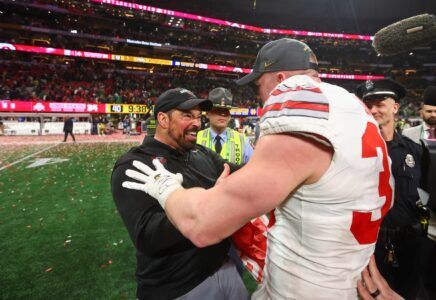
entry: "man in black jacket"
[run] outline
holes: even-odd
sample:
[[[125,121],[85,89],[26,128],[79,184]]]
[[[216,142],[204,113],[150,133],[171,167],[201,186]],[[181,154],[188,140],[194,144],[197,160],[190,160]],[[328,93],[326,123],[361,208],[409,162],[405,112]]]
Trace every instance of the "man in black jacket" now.
[[[115,202],[136,249],[137,263],[136,277],[137,281],[137,299],[248,299],[248,294],[232,262],[228,260],[229,240],[224,240],[217,244],[203,248],[198,248],[182,235],[170,221],[156,199],[139,191],[123,188],[121,183],[128,179],[126,172],[135,160],[154,168],[152,160],[156,158],[171,172],[183,174],[183,187],[198,187],[209,188],[213,186],[224,169],[224,160],[216,153],[196,143],[196,134],[200,129],[201,111],[210,109],[213,105],[209,100],[199,99],[190,91],[178,88],[164,92],[157,101],[154,114],[158,124],[155,137],[146,137],[141,146],[133,148],[116,162],[112,176],[112,191]],[[231,170],[236,170],[237,166],[231,165]]]
[[[75,143],[75,137],[73,134],[73,118],[69,117],[66,117],[64,123],[63,132],[64,130],[64,138],[63,142],[66,142],[68,135],[69,133]]]

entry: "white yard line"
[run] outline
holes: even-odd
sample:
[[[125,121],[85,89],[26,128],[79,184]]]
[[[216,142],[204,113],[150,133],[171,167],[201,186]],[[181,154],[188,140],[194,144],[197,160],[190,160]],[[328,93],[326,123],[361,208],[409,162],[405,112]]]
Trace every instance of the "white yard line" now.
[[[6,165],[2,167],[0,167],[0,171],[1,171],[10,167],[21,162],[26,160],[43,152],[55,147],[61,143],[58,142],[57,144],[53,145],[50,146],[36,152],[32,154],[26,156],[16,161]]]

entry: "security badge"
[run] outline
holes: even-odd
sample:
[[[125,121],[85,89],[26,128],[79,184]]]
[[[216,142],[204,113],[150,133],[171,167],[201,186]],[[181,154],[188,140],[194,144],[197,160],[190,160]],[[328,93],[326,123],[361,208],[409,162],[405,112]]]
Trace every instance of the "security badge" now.
[[[413,168],[415,166],[415,162],[414,158],[411,154],[407,154],[405,158],[405,162],[408,167]]]

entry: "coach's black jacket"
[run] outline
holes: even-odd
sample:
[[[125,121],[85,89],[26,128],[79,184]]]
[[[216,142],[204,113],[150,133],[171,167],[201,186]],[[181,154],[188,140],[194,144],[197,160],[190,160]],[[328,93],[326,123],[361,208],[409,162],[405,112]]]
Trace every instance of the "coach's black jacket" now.
[[[122,181],[135,181],[124,174],[127,169],[136,169],[132,164],[133,160],[138,160],[153,168],[152,159],[158,157],[163,164],[169,171],[183,174],[183,187],[200,187],[211,188],[223,170],[224,160],[217,154],[208,148],[198,145],[192,150],[183,154],[153,138],[146,137],[142,145],[133,148],[116,162],[112,175],[112,194],[119,212],[136,247],[137,265],[136,275],[138,284],[136,296],[140,299],[173,299],[187,293],[217,270],[227,258],[229,243],[226,239],[218,244],[203,248],[197,248],[176,229],[169,221],[164,211],[156,200],[144,192],[122,188]],[[231,165],[232,172],[237,166]]]

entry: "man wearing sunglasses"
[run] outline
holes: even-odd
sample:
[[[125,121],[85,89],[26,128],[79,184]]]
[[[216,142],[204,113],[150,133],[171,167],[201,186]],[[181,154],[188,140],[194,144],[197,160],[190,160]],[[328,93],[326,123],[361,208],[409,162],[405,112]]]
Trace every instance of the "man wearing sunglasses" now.
[[[210,127],[198,132],[197,139],[197,143],[213,150],[219,154],[228,161],[239,165],[247,162],[253,153],[253,149],[250,144],[247,137],[244,134],[230,128],[228,126],[231,119],[230,109],[232,108],[233,98],[230,91],[222,87],[218,87],[210,91],[208,98],[213,104],[213,108],[206,114],[210,122]]]
[[[391,167],[395,182],[394,205],[386,215],[382,222],[375,251],[376,261],[381,273],[386,279],[391,287],[402,296],[407,299],[415,299],[418,293],[421,270],[421,250],[423,239],[418,217],[417,203],[419,199],[418,189],[420,181],[421,147],[410,139],[402,135],[395,130],[395,116],[400,107],[399,101],[407,95],[405,88],[391,79],[385,79],[374,81],[367,81],[357,88],[357,96],[362,99],[379,125],[382,136],[387,145],[389,155],[392,161]]]

